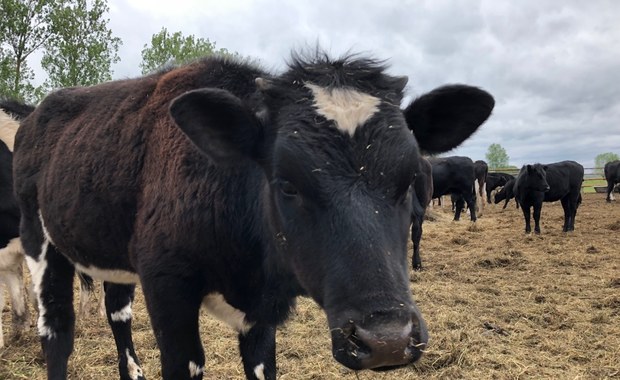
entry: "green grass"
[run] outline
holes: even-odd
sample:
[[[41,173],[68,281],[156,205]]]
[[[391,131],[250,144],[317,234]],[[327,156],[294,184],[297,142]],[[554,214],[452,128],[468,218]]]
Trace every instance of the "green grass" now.
[[[585,179],[582,185],[582,189],[584,193],[595,193],[594,185],[595,186],[607,186],[607,184],[606,180],[602,179]]]

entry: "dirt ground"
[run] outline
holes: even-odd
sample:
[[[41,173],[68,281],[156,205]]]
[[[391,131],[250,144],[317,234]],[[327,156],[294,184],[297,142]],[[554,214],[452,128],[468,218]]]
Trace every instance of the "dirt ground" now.
[[[562,234],[563,213],[559,203],[543,205],[540,236],[524,234],[523,214],[512,203],[503,212],[499,206],[487,207],[474,228],[468,220],[453,223],[449,210],[433,210],[440,216],[436,222],[425,222],[422,246],[423,272],[411,272],[411,289],[429,327],[430,342],[426,355],[414,365],[388,373],[356,372],[345,369],[332,359],[327,325],[323,313],[309,299],[301,299],[292,319],[278,331],[278,379],[482,379],[620,379],[620,201],[607,205],[602,194],[586,194],[577,215],[576,232]],[[75,348],[69,364],[71,379],[118,379],[114,343],[106,321],[94,312],[86,318],[78,321]],[[234,333],[226,326],[203,313],[201,323],[207,363],[205,379],[244,379]],[[45,379],[45,370],[40,355],[40,345],[33,326],[30,334],[0,350],[0,379]],[[160,379],[158,352],[142,299],[138,294],[134,309],[134,335],[137,351],[148,379]],[[10,326],[10,312],[6,309],[3,314],[6,335]]]

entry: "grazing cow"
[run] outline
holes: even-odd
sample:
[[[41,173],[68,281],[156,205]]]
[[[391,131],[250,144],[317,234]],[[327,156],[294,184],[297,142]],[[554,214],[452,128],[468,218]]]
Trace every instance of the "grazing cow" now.
[[[455,205],[454,209],[455,213],[454,220],[459,221],[465,202],[470,210],[471,221],[476,222],[476,200],[474,166],[473,162],[469,157],[454,156],[449,157],[437,158],[429,159],[432,166],[433,190],[433,199],[448,194],[454,194],[455,198]]]
[[[613,192],[614,192],[614,186],[620,182],[620,160],[614,160],[616,161],[607,162],[604,167],[604,172],[606,180],[608,185],[607,188],[607,192],[606,201],[610,202],[615,199]]]
[[[491,192],[498,188],[506,185],[509,180],[516,178],[510,174],[498,172],[494,172],[492,173],[488,173],[486,179],[486,190],[487,202],[491,205]]]
[[[581,200],[581,190],[584,174],[584,167],[575,161],[564,161],[546,165],[536,164],[523,166],[516,179],[514,187],[515,196],[523,211],[526,226],[525,233],[531,233],[530,218],[530,210],[532,206],[535,225],[534,231],[538,234],[541,232],[539,222],[543,202],[561,201],[564,212],[564,221],[563,232],[573,231],[577,209]]]
[[[515,197],[514,191],[514,187],[516,180],[515,178],[512,178],[496,193],[494,199],[494,203],[497,204],[503,200],[505,200],[504,207],[503,205],[502,210],[506,208],[508,203],[511,199],[515,198],[516,208],[519,208],[519,204],[517,199]]]
[[[422,270],[420,251],[420,244],[422,233],[422,225],[424,220],[426,209],[431,202],[433,193],[432,168],[430,163],[425,157],[420,157],[419,172],[416,173],[411,191],[413,192],[412,201],[413,204],[411,236],[413,245],[412,265],[414,270]]]
[[[6,285],[11,299],[13,319],[13,327],[12,332],[15,337],[19,336],[28,328],[29,322],[28,309],[25,301],[22,263],[23,263],[24,254],[21,242],[19,238],[19,225],[20,219],[19,208],[13,193],[12,165],[13,155],[14,136],[19,124],[18,120],[27,115],[34,108],[9,100],[0,100],[0,248],[0,288],[0,347],[4,347],[4,340],[1,313],[5,303],[2,285]]]
[[[336,360],[352,369],[379,369],[402,366],[419,359],[427,342],[426,326],[409,292],[407,245],[412,208],[410,186],[420,166],[420,151],[435,153],[456,147],[488,118],[495,102],[487,92],[461,84],[441,87],[413,101],[404,111],[399,108],[407,78],[388,76],[379,62],[357,56],[334,60],[320,54],[307,59],[295,56],[285,72],[276,76],[250,64],[214,56],[138,78],[110,82],[87,88],[68,88],[50,94],[22,124],[17,134],[14,167],[15,188],[22,215],[21,234],[40,307],[38,327],[50,379],[65,379],[73,338],[72,282],[74,270],[127,287],[118,293],[133,297],[133,283],[140,281],[160,352],[163,379],[202,379],[205,364],[197,320],[201,306],[236,329],[245,374],[248,379],[276,379],[275,330],[288,316],[297,295],[308,294],[325,310],[332,339],[332,353]],[[119,358],[138,372],[139,363],[132,349],[119,353]],[[110,323],[131,317],[130,301],[115,312]]]
[[[476,203],[478,207],[477,212],[478,216],[482,215],[486,201],[486,180],[488,173],[488,166],[486,162],[482,160],[478,160],[474,162],[474,170],[476,181],[475,181]],[[477,202],[479,198],[480,202]]]

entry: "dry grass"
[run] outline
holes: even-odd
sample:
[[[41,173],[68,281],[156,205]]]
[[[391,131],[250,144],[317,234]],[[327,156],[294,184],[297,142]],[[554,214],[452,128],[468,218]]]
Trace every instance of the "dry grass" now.
[[[389,373],[355,372],[343,368],[331,358],[329,338],[324,315],[310,300],[301,299],[294,315],[287,325],[279,329],[277,359],[280,379],[512,379],[620,379],[620,235],[620,204],[606,204],[601,194],[587,194],[577,216],[576,232],[568,234],[561,233],[562,213],[559,203],[543,205],[542,235],[525,235],[521,212],[511,204],[503,213],[499,207],[488,207],[474,229],[468,221],[452,222],[447,210],[433,210],[439,216],[435,222],[426,222],[421,248],[425,271],[410,274],[412,291],[428,323],[431,339],[427,354],[415,365]],[[71,379],[118,379],[114,343],[105,320],[94,314],[86,320],[79,321],[74,352],[70,360]],[[230,329],[204,314],[201,323],[207,360],[206,379],[242,379],[243,375],[234,334]],[[33,328],[32,334],[0,351],[0,379],[41,379],[45,377],[39,344]],[[146,374],[150,379],[160,378],[158,353],[140,295],[135,305],[134,335],[137,349]],[[10,315],[5,311],[5,322]]]

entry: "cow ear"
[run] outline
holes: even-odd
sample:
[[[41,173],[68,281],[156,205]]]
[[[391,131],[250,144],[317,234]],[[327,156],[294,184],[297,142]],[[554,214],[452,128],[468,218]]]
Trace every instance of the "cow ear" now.
[[[169,111],[172,118],[194,145],[217,163],[233,162],[242,157],[255,158],[260,144],[261,126],[254,114],[242,102],[238,97],[225,90],[210,88],[188,91],[174,99],[171,103]]]
[[[495,103],[493,97],[485,91],[478,88],[464,85],[448,85],[436,89],[414,100],[404,111],[407,123],[415,136],[421,149],[430,154],[445,152],[458,146],[476,130],[490,115]]]

